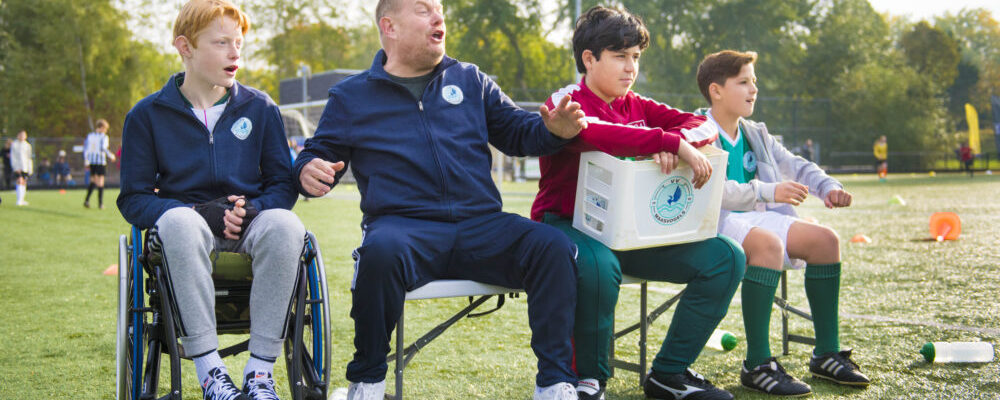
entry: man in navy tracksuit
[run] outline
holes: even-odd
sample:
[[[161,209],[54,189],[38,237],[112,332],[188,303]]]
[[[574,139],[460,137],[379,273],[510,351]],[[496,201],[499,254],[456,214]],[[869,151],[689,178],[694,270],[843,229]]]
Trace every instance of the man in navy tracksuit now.
[[[575,301],[575,247],[560,231],[517,215],[501,212],[501,198],[490,176],[491,157],[488,143],[511,155],[552,154],[584,127],[577,104],[564,101],[553,110],[541,109],[541,117],[518,108],[479,68],[444,56],[444,20],[437,0],[381,0],[376,10],[383,47],[376,55],[370,69],[333,86],[315,136],[307,141],[294,166],[301,192],[312,197],[326,194],[350,162],[362,197],[360,206],[364,214],[362,243],[354,255],[356,261],[351,315],[355,322],[355,354],[345,373],[351,383],[347,399],[383,399],[389,338],[403,308],[405,293],[438,278],[468,279],[527,290],[532,346],[538,360],[535,399],[574,399],[576,377],[571,367],[571,338]]]
[[[243,39],[250,20],[232,2],[216,0],[187,2],[182,8],[174,26],[174,44],[183,60],[186,72],[173,75],[161,90],[138,102],[126,117],[123,132],[122,187],[117,202],[123,216],[130,223],[144,229],[156,227],[162,246],[168,286],[179,315],[178,327],[185,354],[192,357],[205,400],[277,399],[272,376],[274,362],[280,355],[299,259],[304,243],[305,229],[296,215],[290,211],[297,198],[283,123],[277,107],[266,94],[235,82]],[[253,280],[250,296],[250,357],[243,372],[242,391],[235,386],[218,352],[211,254],[217,251],[246,253],[252,257]]]

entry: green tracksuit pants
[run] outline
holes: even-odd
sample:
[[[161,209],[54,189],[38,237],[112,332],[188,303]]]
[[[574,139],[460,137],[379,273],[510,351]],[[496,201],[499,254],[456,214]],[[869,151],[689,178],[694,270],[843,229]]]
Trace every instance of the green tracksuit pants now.
[[[727,313],[729,304],[743,277],[746,263],[744,254],[738,244],[723,236],[692,243],[628,251],[614,251],[572,227],[572,221],[547,213],[543,221],[563,231],[578,247],[577,304],[574,334],[575,368],[580,379],[593,378],[604,381],[610,377],[609,356],[616,305],[622,273],[646,280],[687,284],[687,288],[677,306],[669,330],[651,368],[659,374],[681,373],[695,361],[712,332]]]

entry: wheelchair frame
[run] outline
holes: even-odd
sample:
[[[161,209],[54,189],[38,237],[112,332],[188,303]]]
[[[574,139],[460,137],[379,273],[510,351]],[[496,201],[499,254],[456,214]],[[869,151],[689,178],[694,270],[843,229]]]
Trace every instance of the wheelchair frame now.
[[[180,359],[184,356],[178,342],[173,309],[167,296],[165,273],[162,265],[150,265],[147,247],[149,231],[145,242],[141,230],[133,226],[129,235],[121,235],[119,239],[119,290],[116,344],[117,399],[142,400],[181,400],[181,378]],[[308,231],[300,261],[296,284],[285,334],[284,355],[292,398],[296,400],[326,400],[329,387],[330,357],[329,299],[324,266],[317,239]],[[170,391],[165,395],[157,398],[161,359],[163,352],[168,354],[170,367]],[[242,333],[248,331],[250,322],[216,326],[219,333]],[[235,345],[219,350],[220,356],[225,357],[247,351],[249,339]],[[306,343],[304,337],[308,330],[312,343]],[[219,299],[220,291],[217,286],[216,295]],[[149,306],[143,303],[148,296]]]

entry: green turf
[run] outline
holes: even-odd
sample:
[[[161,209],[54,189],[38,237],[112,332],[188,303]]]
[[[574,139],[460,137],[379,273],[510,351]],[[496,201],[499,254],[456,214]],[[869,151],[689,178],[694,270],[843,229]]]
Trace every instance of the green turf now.
[[[968,365],[934,365],[923,362],[916,350],[926,341],[984,340],[998,345],[1000,326],[1000,252],[997,248],[1000,219],[1000,178],[978,175],[972,180],[956,174],[893,175],[885,184],[865,175],[841,177],[856,199],[853,208],[827,211],[815,198],[800,207],[800,212],[836,229],[841,234],[844,265],[841,313],[985,329],[977,333],[951,328],[843,317],[841,343],[856,348],[855,359],[875,383],[866,390],[843,388],[808,378],[817,399],[956,398],[1000,398],[1000,362]],[[112,204],[116,191],[108,191],[109,207],[104,210],[82,208],[83,191],[58,192],[33,190],[28,193],[29,207],[13,207],[13,192],[0,192],[0,395],[0,399],[113,399],[115,382],[114,359],[117,289],[115,278],[100,275],[108,265],[117,263],[117,237],[129,229]],[[483,398],[488,399],[528,399],[533,382],[535,360],[530,350],[524,296],[487,317],[464,320],[420,352],[406,370],[407,397],[419,399]],[[353,323],[349,317],[351,250],[360,242],[358,199],[355,187],[343,186],[329,198],[297,203],[295,210],[319,238],[325,258],[332,299],[333,387],[345,386],[344,367],[352,355]],[[707,349],[693,367],[740,398],[769,398],[739,389],[737,365],[746,347],[742,344],[728,354]],[[406,307],[408,338],[432,327],[466,303],[465,299],[414,301]],[[927,220],[933,211],[954,211],[962,217],[962,236],[955,242],[928,242]],[[507,210],[527,214],[536,187],[528,183],[503,185]],[[608,399],[643,399],[635,373],[620,371],[610,382]],[[620,326],[634,322],[638,313],[638,289],[623,288],[616,318]],[[792,375],[807,378],[809,347],[793,344],[790,355],[780,359]],[[672,315],[668,312],[652,326],[648,347],[650,357],[656,353]],[[739,305],[733,305],[721,326],[743,339]],[[193,363],[183,362],[185,399],[197,399],[199,394],[193,375]],[[791,272],[791,301],[806,306],[801,273]],[[615,352],[624,357],[636,357],[637,334],[618,341]],[[667,298],[680,285],[654,284],[650,302]],[[780,354],[778,311],[772,317],[772,352]],[[793,319],[793,333],[811,334],[810,323]],[[846,243],[851,236],[861,233],[873,238],[871,245]],[[226,360],[231,371],[241,371],[246,356]],[[898,193],[908,205],[891,205],[888,200]],[[287,390],[283,368],[278,367],[278,385]],[[243,338],[231,336],[223,339],[226,344]]]

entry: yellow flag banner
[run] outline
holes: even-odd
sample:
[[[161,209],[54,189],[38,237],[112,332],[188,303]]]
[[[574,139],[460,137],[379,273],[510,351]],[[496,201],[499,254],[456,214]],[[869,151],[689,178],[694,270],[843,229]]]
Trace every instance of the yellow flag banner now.
[[[965,106],[968,125],[969,127],[969,146],[974,154],[981,154],[978,115],[975,109],[971,104],[967,103]]]

